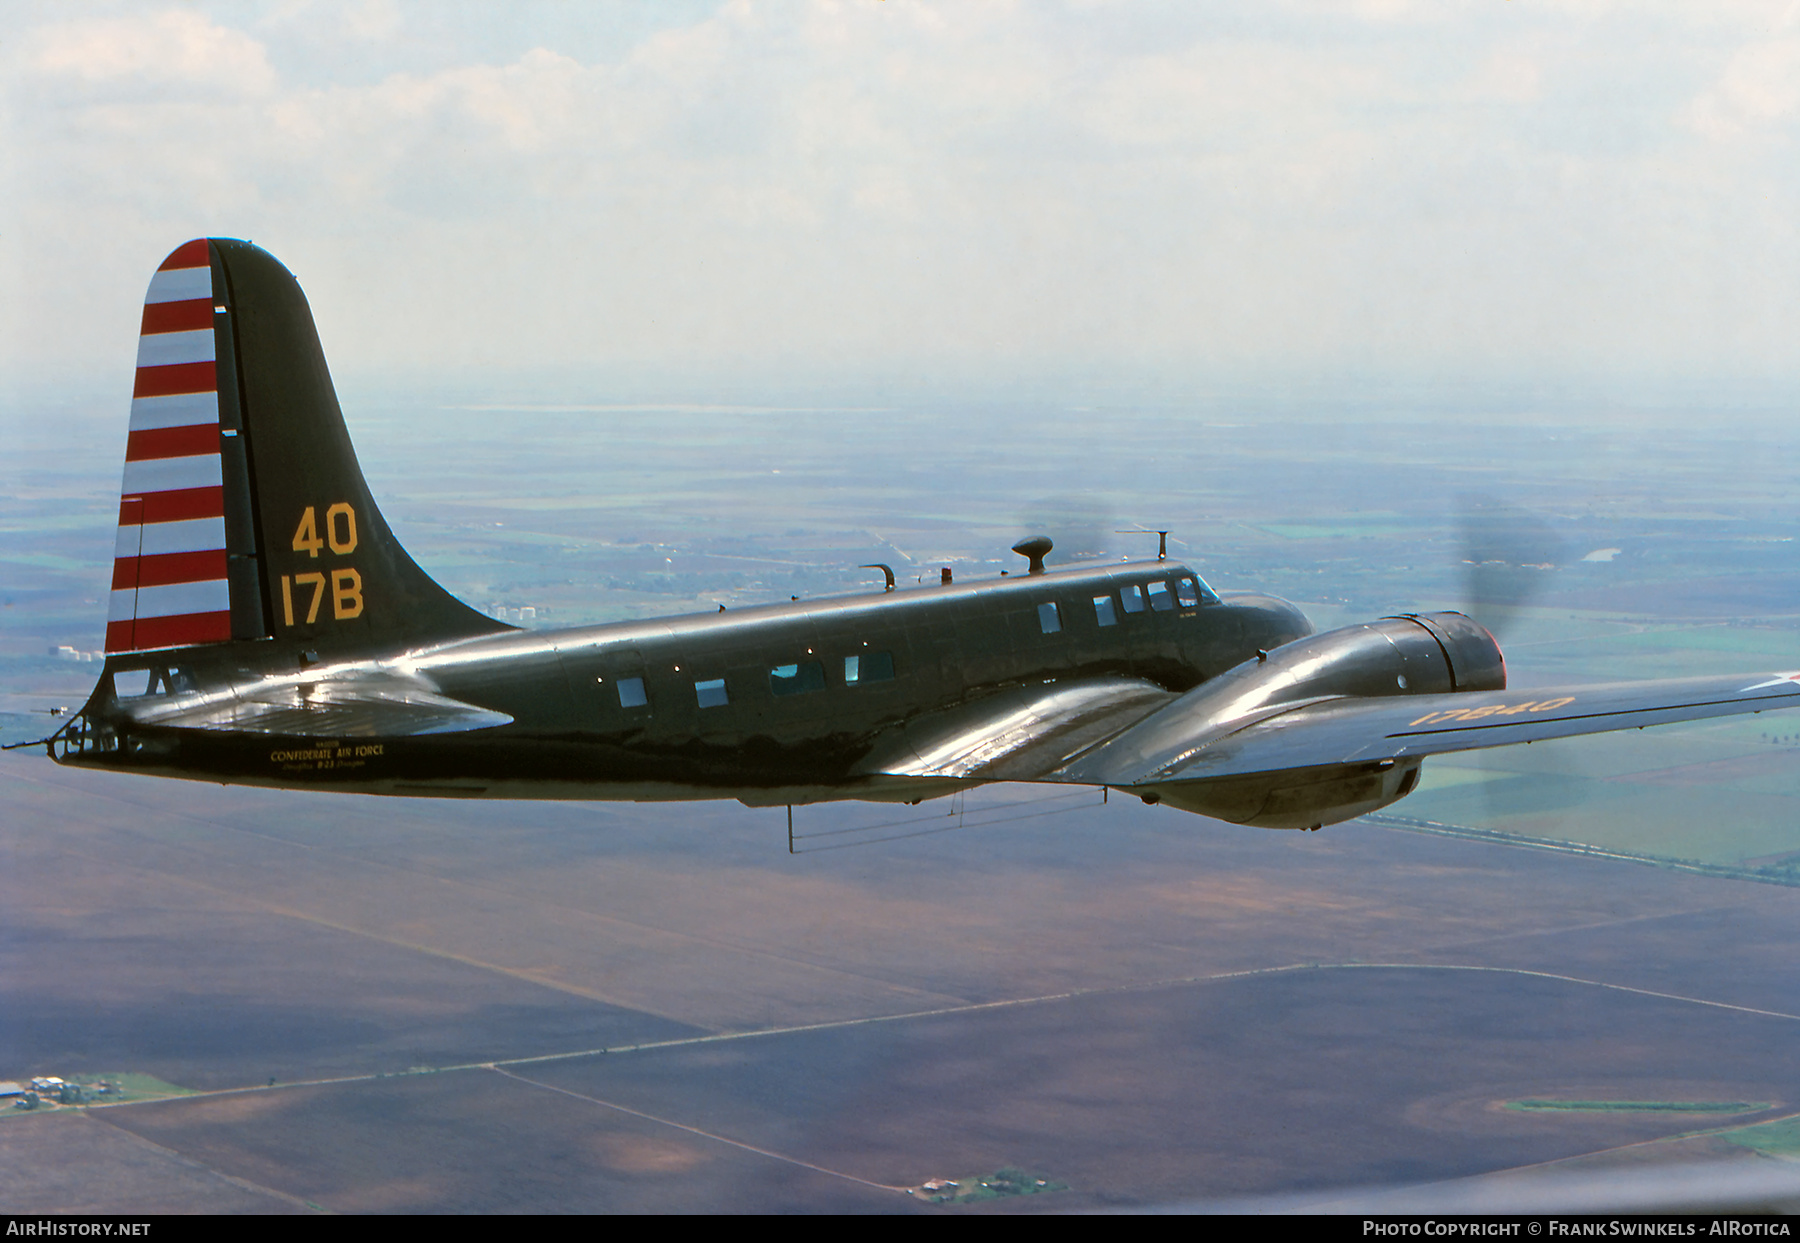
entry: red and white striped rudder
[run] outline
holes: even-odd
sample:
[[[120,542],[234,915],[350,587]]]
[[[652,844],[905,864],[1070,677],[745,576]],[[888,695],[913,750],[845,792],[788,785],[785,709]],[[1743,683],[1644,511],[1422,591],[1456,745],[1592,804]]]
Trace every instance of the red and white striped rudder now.
[[[226,641],[232,637],[221,449],[213,267],[209,242],[202,238],[179,247],[163,262],[150,283],[142,317],[106,632],[105,651],[113,653]]]

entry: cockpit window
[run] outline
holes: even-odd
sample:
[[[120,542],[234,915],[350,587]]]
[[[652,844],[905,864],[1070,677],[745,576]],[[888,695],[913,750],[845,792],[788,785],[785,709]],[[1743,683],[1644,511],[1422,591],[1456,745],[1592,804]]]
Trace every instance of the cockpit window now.
[[[1149,583],[1147,587],[1151,608],[1156,611],[1169,611],[1175,607],[1175,602],[1170,593],[1168,585],[1165,581],[1157,580]]]
[[[1197,604],[1210,605],[1220,603],[1219,597],[1206,582],[1196,576],[1178,579],[1176,583],[1177,596],[1183,608],[1193,607]]]

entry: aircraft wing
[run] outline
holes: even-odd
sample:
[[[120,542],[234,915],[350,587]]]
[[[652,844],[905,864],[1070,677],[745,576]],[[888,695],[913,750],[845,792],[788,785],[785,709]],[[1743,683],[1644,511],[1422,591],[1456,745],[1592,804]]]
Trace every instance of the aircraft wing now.
[[[1195,780],[1413,757],[1800,706],[1800,672],[1774,673],[1470,693],[1383,697],[1325,697],[1260,712],[1254,719],[1239,722],[1183,721],[1184,696],[1037,780],[1125,786]]]
[[[273,679],[236,688],[229,694],[173,698],[163,703],[150,696],[129,708],[132,718],[140,724],[178,728],[304,737],[395,737],[461,732],[508,724],[513,717],[448,697],[417,678],[390,672],[361,672],[309,682],[290,679]]]
[[[914,718],[886,735],[857,767],[858,775],[966,778],[989,780],[1039,780],[1098,743],[1146,718],[1179,697],[1141,678],[1100,677],[1018,685],[945,711]]]

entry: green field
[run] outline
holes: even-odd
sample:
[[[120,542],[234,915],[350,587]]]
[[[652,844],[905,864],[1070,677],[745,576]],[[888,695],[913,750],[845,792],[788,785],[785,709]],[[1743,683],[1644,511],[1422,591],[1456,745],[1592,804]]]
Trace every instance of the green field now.
[[[1725,1132],[1718,1137],[1730,1143],[1770,1156],[1790,1160],[1800,1160],[1800,1118],[1791,1118]]]
[[[1015,1168],[1003,1168],[989,1175],[973,1175],[953,1180],[944,1180],[939,1186],[914,1188],[910,1193],[935,1203],[962,1204],[1067,1190],[1067,1184]]]
[[[1683,650],[1728,653],[1752,656],[1771,657],[1791,663],[1800,658],[1800,633],[1788,628],[1741,626],[1721,623],[1694,627],[1654,627],[1636,633],[1620,634],[1594,639],[1595,644],[1634,650]]]
[[[105,1082],[115,1085],[118,1091],[116,1096],[110,1095],[105,1100],[117,1102],[136,1101],[190,1095],[194,1090],[176,1085],[147,1074],[132,1072],[85,1074],[71,1077],[71,1081],[89,1085]]]
[[[0,1110],[0,1117],[16,1117],[44,1111],[93,1105],[125,1104],[194,1094],[194,1090],[178,1086],[148,1074],[129,1072],[109,1073],[65,1075],[65,1081],[80,1090],[80,1099],[64,1106],[52,1094],[42,1094],[35,1109],[20,1108],[15,1105]],[[97,1090],[104,1084],[111,1090],[103,1092]]]
[[[1800,714],[1767,713],[1698,723],[1608,734],[1431,758],[1425,762],[1418,791],[1393,809],[1395,814],[1444,824],[1575,843],[1619,852],[1757,871],[1800,849]],[[1787,879],[1771,872],[1759,879]]]
[[[1615,1112],[1689,1113],[1696,1114],[1738,1114],[1764,1111],[1772,1107],[1770,1102],[1576,1100],[1525,1099],[1506,1103],[1504,1109],[1533,1112],[1544,1111],[1610,1113]]]

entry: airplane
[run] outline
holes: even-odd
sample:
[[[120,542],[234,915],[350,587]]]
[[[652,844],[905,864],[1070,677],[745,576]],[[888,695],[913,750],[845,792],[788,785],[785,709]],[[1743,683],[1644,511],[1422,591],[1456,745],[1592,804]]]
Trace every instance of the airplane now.
[[[1407,613],[1319,634],[1297,606],[1264,593],[1217,593],[1188,565],[1165,559],[1048,570],[1048,538],[1021,540],[1024,572],[895,590],[892,574],[865,594],[559,630],[518,629],[458,602],[410,559],[385,522],[359,468],[304,293],[276,258],[244,241],[203,237],[176,248],[153,275],[142,316],[102,672],[86,704],[43,744],[62,765],[272,787],[443,797],[663,800],[734,798],[754,807],[851,800],[913,803],[993,781],[1098,787],[1240,825],[1307,830],[1352,819],[1406,797],[1428,755],[1796,706],[1800,671],[1508,691],[1504,656],[1490,632],[1460,612]]]

